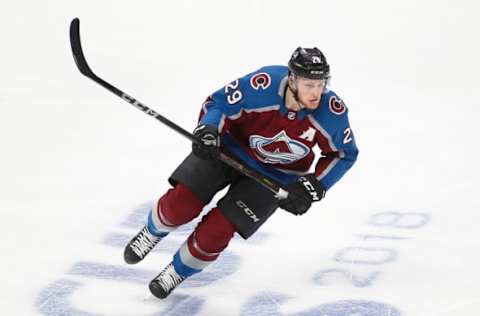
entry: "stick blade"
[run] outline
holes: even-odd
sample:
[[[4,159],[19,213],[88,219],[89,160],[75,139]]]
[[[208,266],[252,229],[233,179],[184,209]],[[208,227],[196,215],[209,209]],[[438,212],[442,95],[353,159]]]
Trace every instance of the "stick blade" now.
[[[80,22],[79,18],[75,18],[71,21],[70,28],[70,42],[74,60],[80,72],[84,75],[91,78],[96,77],[96,76],[90,68],[84,56],[81,44],[80,37]]]

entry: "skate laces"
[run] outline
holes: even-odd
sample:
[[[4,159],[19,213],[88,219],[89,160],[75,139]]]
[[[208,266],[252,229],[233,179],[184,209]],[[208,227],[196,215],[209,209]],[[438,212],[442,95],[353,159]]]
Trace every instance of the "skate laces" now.
[[[170,263],[161,273],[157,279],[159,283],[163,288],[166,292],[174,288],[184,280],[185,278],[179,275],[178,274],[175,270],[172,263]]]
[[[146,226],[145,226],[131,245],[132,250],[138,255],[138,256],[143,257],[149,252],[153,249],[154,246],[158,243],[161,238],[153,235],[149,232]]]

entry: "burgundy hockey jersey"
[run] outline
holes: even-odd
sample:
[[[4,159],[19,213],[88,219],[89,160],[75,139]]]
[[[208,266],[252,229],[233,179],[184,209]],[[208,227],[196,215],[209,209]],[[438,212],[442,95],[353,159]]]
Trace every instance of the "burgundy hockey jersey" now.
[[[349,170],[356,160],[358,152],[353,133],[348,120],[348,110],[343,101],[331,90],[324,91],[318,108],[314,110],[303,109],[297,112],[287,109],[285,102],[288,74],[288,68],[284,66],[266,66],[228,84],[208,97],[202,107],[199,124],[209,124],[217,126],[222,136],[223,146],[254,169],[285,185],[294,180],[300,175],[313,172],[327,190],[334,184]],[[311,168],[316,156],[314,146],[318,146],[320,156],[314,168]]]

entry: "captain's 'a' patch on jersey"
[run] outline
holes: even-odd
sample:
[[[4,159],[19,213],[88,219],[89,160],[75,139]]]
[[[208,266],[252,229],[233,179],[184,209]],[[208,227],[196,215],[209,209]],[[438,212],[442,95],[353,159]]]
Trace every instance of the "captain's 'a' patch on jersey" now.
[[[299,137],[299,138],[304,139],[310,142],[313,142],[315,137],[316,131],[313,127],[310,126],[309,128],[302,133]]]

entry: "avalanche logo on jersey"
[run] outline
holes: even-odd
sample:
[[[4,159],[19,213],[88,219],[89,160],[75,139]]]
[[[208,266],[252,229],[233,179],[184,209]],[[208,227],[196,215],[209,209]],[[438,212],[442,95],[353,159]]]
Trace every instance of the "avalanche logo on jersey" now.
[[[265,72],[261,72],[261,73],[256,74],[250,79],[250,83],[252,87],[256,90],[262,89],[265,90],[270,86],[272,80],[271,79],[269,74]]]
[[[276,135],[270,138],[257,135],[251,135],[249,139],[250,145],[260,160],[265,163],[276,164],[289,164],[305,157],[309,154],[310,148],[303,143],[290,138],[285,131],[281,131]]]
[[[331,96],[329,100],[329,108],[331,112],[337,115],[341,115],[346,112],[346,107],[343,101],[335,96]]]

